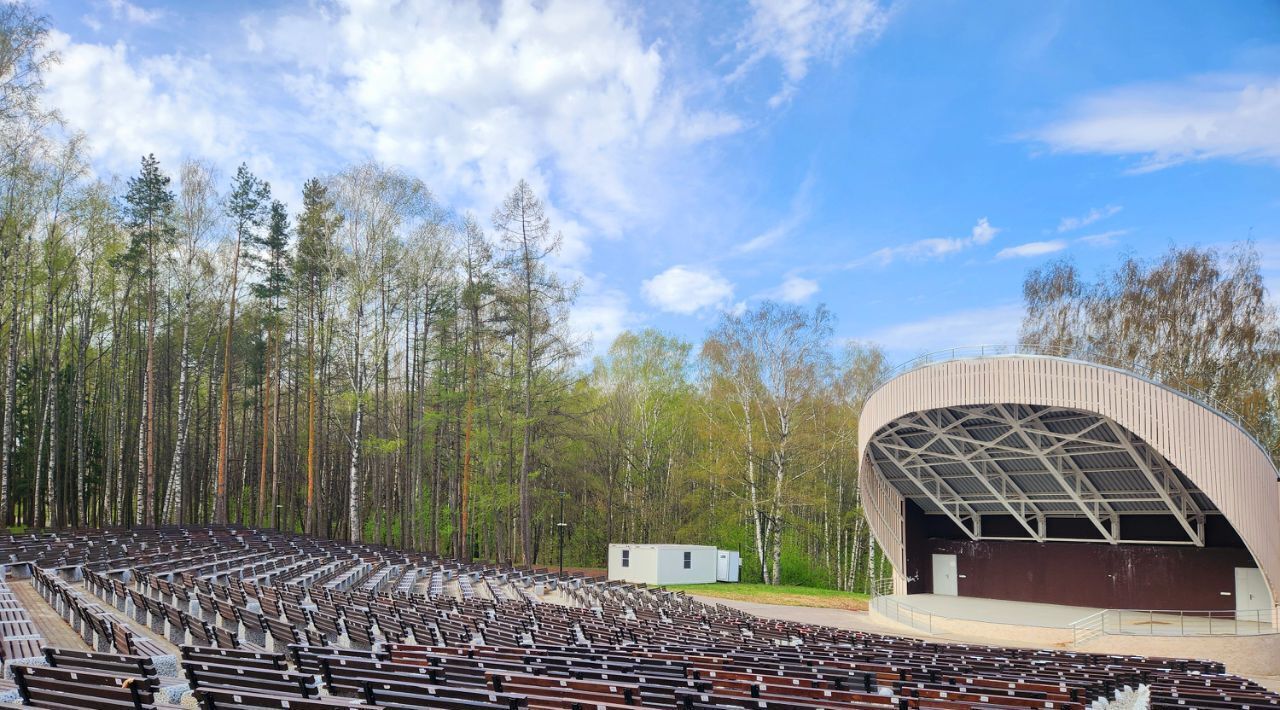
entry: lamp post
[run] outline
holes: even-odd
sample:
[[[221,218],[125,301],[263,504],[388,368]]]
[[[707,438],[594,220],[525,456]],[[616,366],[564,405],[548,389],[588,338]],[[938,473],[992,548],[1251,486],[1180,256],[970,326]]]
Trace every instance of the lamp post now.
[[[564,575],[564,558],[563,554],[564,550],[564,536],[567,525],[564,521],[564,507],[565,491],[560,491],[560,522],[557,523],[559,542],[558,559],[559,557],[559,575],[562,579]]]
[[[278,533],[280,530],[280,519],[282,507],[282,504],[275,504],[275,529]]]

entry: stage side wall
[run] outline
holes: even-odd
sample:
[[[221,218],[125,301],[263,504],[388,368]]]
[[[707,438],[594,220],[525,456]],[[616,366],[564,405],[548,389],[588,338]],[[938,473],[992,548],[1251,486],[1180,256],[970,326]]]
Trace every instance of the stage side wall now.
[[[913,548],[929,552],[921,559],[908,562],[909,569],[929,570],[932,554],[955,554],[957,558],[959,596],[963,596],[1105,608],[1208,610],[1234,610],[1234,596],[1224,596],[1222,592],[1234,593],[1234,567],[1256,567],[1247,551],[1239,548],[1203,548],[1156,545],[1115,545],[1088,543],[1045,543],[933,539]],[[932,589],[921,585],[921,593]]]

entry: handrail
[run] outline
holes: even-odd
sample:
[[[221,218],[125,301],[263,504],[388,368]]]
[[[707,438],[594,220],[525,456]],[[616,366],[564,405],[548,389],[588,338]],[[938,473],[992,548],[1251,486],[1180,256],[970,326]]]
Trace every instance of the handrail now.
[[[1070,625],[1073,633],[1073,644],[1077,644],[1084,640],[1087,640],[1105,632],[1105,617],[1107,610],[1103,610],[1091,614],[1077,620]]]
[[[870,592],[872,597],[887,596],[893,594],[893,577],[890,576],[872,579],[870,583]]]
[[[872,597],[870,607],[887,618],[915,629],[931,634],[933,633],[933,614],[914,606],[902,603],[890,595]],[[903,617],[904,610],[907,614],[905,621]],[[923,618],[923,625],[917,620]]]
[[[1270,635],[1280,633],[1271,621],[1272,610],[1169,610],[1147,609],[1103,609],[1071,623],[1075,643],[1091,638],[1099,633],[1110,635],[1164,636],[1184,637],[1193,636],[1247,636]]]
[[[1224,418],[1244,434],[1280,469],[1280,462],[1262,442],[1241,416],[1219,399],[1200,389],[1178,382],[1136,362],[1128,362],[1092,351],[1053,345],[1019,343],[1009,344],[961,346],[926,353],[901,363],[888,370],[873,383],[867,395],[868,399],[892,380],[906,373],[929,366],[953,361],[994,357],[1048,357],[1075,361],[1118,371],[1124,374],[1137,377],[1206,408]]]

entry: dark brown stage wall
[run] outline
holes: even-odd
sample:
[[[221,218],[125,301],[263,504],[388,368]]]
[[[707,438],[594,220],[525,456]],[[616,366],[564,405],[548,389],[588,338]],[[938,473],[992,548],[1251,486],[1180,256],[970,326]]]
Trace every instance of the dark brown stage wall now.
[[[1255,566],[1248,552],[1240,548],[1157,545],[1113,545],[1102,543],[1048,543],[978,540],[953,540],[932,538],[916,549],[924,553],[908,563],[922,573],[915,586],[919,592],[932,592],[932,554],[956,554],[959,596],[965,596],[1106,608],[1204,610],[1234,610],[1234,568]]]

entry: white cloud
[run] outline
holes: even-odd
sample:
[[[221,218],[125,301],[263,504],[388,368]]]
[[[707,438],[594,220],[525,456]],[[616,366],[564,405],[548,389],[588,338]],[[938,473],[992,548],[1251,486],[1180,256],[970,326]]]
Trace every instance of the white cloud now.
[[[986,217],[982,217],[971,230],[971,243],[978,245],[984,245],[990,242],[994,237],[998,233],[999,229],[991,226]]]
[[[741,78],[753,67],[765,59],[773,59],[781,65],[783,76],[782,86],[769,100],[769,106],[775,107],[786,103],[794,93],[814,62],[834,62],[861,42],[875,39],[887,24],[889,11],[876,0],[751,0],[751,18],[738,41],[738,50],[746,56],[730,79]]]
[[[414,166],[438,185],[453,186],[480,211],[491,209],[518,179],[525,178],[560,211],[558,221],[580,220],[582,234],[620,234],[624,226],[659,210],[665,191],[678,189],[662,176],[687,148],[740,129],[741,121],[730,114],[692,108],[689,93],[669,74],[658,44],[645,42],[633,18],[606,0],[512,0],[494,8],[474,3],[341,3],[336,11],[281,19],[249,36],[292,69],[290,89],[305,109],[331,124],[349,152],[369,151],[380,160]]]
[[[642,291],[647,301],[654,306],[664,311],[687,315],[712,307],[722,307],[732,299],[734,289],[732,284],[713,270],[703,270],[677,265],[643,282]]]
[[[106,4],[110,11],[113,18],[135,24],[152,24],[161,19],[164,15],[163,11],[144,8],[124,0],[106,0]]]
[[[106,45],[73,43],[67,34],[55,30],[50,33],[50,47],[59,52],[62,59],[46,74],[47,97],[71,125],[89,133],[91,154],[110,170],[127,174],[136,171],[140,155],[154,151],[165,165],[173,166],[185,154],[220,157],[234,156],[244,149],[243,133],[229,108],[235,105],[235,95],[225,92],[208,60],[168,54],[145,58],[135,57],[124,43]]]
[[[978,246],[985,245],[991,242],[1001,229],[991,225],[986,217],[979,219],[972,229],[969,237],[928,238],[893,247],[884,247],[850,263],[849,268],[856,268],[870,265],[886,266],[897,260],[921,260],[938,259]]]
[[[776,287],[764,293],[765,297],[796,304],[803,303],[819,291],[820,287],[817,281],[797,276],[790,276]]]
[[[231,169],[243,159],[268,180],[294,185],[347,163],[372,158],[413,171],[454,208],[487,214],[522,177],[548,202],[550,217],[566,238],[558,267],[581,270],[594,238],[615,236],[646,222],[659,223],[670,194],[698,189],[699,177],[688,155],[706,142],[742,128],[737,116],[702,106],[664,59],[661,43],[646,40],[630,11],[605,0],[510,0],[495,6],[475,3],[375,3],[339,0],[240,18],[243,47],[217,47],[214,55],[145,55],[126,44],[82,44],[55,32],[64,61],[49,74],[50,103],[88,135],[100,164],[123,174],[134,171],[139,154],[154,151],[167,166],[186,155],[209,157]],[[142,21],[145,11],[117,0],[118,12]]]
[[[1067,248],[1067,242],[1060,240],[1030,242],[1002,249],[996,254],[996,259],[1001,260],[1012,258],[1024,258],[1041,256],[1058,252]]]
[[[1077,217],[1066,217],[1061,220],[1057,229],[1059,233],[1071,231],[1078,229],[1114,215],[1118,213],[1122,210],[1122,206],[1111,205],[1104,208],[1092,208],[1087,214]]]
[[[1204,76],[1173,83],[1128,86],[1081,98],[1068,109],[1066,117],[1033,133],[1031,137],[1060,152],[1131,156],[1140,159],[1134,170],[1140,172],[1156,170],[1185,162],[1216,159],[1280,163],[1280,76]]]
[[[1019,303],[992,307],[958,311],[917,321],[903,323],[883,328],[859,339],[874,343],[900,356],[908,357],[915,354],[952,347],[975,345],[998,345],[1016,342],[1024,311]]]
[[[1076,241],[1097,247],[1109,246],[1115,243],[1118,237],[1128,234],[1131,230],[1127,229],[1117,229],[1078,237]]]

